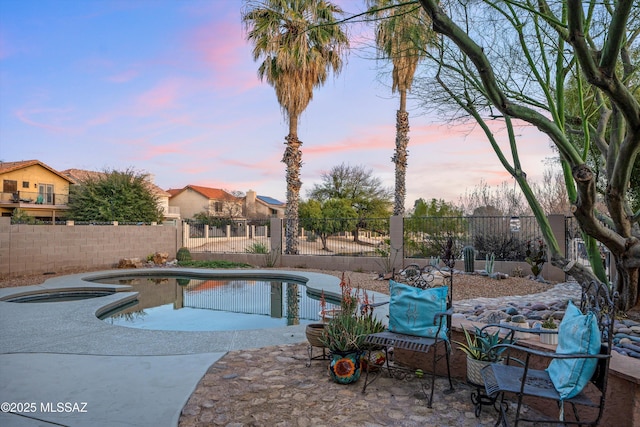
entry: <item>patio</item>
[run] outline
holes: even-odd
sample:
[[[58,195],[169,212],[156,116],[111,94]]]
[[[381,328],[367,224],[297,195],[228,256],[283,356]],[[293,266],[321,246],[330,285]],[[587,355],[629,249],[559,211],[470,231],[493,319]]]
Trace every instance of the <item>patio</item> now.
[[[351,385],[341,385],[331,381],[327,372],[327,361],[314,360],[309,368],[305,367],[308,357],[306,343],[301,343],[229,352],[209,368],[185,406],[179,421],[179,427],[222,425],[289,426],[426,426],[494,426],[497,412],[490,406],[483,407],[480,417],[476,418],[470,396],[472,388],[464,382],[454,381],[455,392],[450,394],[442,393],[449,387],[446,378],[437,378],[433,409],[427,408],[425,400],[420,398],[420,387],[417,379],[407,380],[395,380],[382,376],[368,387],[365,395],[361,394],[363,378]]]

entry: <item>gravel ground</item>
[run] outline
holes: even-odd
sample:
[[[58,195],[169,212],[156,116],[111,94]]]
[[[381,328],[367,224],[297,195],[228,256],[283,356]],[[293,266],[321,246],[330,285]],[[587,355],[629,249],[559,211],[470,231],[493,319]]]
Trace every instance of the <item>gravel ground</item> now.
[[[511,277],[501,280],[495,280],[481,275],[454,274],[453,291],[454,300],[462,300],[480,297],[494,298],[495,297],[515,295],[526,295],[545,291],[556,285],[540,283],[526,278]],[[377,280],[378,274],[373,272],[346,272],[346,277],[351,281],[351,285],[355,288],[359,286],[363,289],[388,294],[388,284],[386,280]],[[97,270],[70,270],[63,273],[28,275],[10,278],[0,278],[0,288],[33,285],[39,284],[50,278],[63,275],[85,272],[95,271]],[[308,270],[341,277],[344,272],[340,271]]]

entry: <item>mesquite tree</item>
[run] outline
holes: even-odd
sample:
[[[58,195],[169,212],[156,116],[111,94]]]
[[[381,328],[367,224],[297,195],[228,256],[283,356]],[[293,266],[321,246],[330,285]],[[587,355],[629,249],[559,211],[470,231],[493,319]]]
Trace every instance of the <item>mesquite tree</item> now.
[[[544,0],[477,1],[467,8],[467,3],[453,1],[419,0],[431,19],[434,31],[442,35],[440,52],[432,57],[440,66],[437,78],[444,91],[455,100],[461,111],[475,120],[491,135],[487,120],[500,117],[506,127],[512,158],[509,162],[495,139],[489,139],[501,162],[517,181],[539,222],[550,253],[550,262],[580,280],[590,279],[594,274],[604,281],[601,263],[596,255],[595,239],[604,244],[615,258],[616,277],[614,285],[621,295],[622,309],[640,308],[638,294],[640,275],[640,212],[631,210],[637,188],[630,188],[632,173],[640,148],[640,111],[637,55],[639,49],[637,37],[640,33],[640,9],[633,0],[562,0],[551,4]],[[551,236],[549,225],[520,165],[514,121],[522,121],[534,126],[549,138],[558,150],[562,161],[572,211],[586,236],[594,269],[594,273],[562,257],[558,244]],[[577,87],[578,111],[570,115],[565,104],[565,91],[571,85]],[[589,151],[597,151],[602,167],[597,175],[587,160]],[[597,188],[602,188],[606,211],[596,209]],[[590,101],[598,107],[592,110],[586,108]]]

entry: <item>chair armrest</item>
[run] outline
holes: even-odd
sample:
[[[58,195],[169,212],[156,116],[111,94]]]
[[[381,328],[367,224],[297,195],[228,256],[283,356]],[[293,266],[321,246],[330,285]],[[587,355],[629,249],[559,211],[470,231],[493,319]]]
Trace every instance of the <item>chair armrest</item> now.
[[[444,317],[449,317],[453,315],[454,311],[453,307],[450,308],[443,312],[439,312],[435,313],[434,318],[434,324],[440,319]]]
[[[490,349],[499,348],[505,348],[524,352],[528,355],[534,355],[547,358],[556,359],[567,359],[586,358],[590,358],[605,359],[612,356],[609,354],[590,354],[582,353],[566,354],[562,354],[550,351],[539,350],[527,347],[522,346],[517,344],[497,344]]]
[[[495,328],[506,329],[514,332],[535,333],[536,329],[518,327],[511,324],[498,324],[492,323],[484,326],[479,330],[483,333],[486,329],[491,328]]]

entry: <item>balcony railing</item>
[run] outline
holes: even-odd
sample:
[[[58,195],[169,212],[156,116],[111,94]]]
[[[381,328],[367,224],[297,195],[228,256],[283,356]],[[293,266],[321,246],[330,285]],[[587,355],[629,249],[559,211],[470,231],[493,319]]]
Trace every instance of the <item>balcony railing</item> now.
[[[41,194],[37,192],[23,191],[18,191],[14,192],[0,192],[0,203],[5,204],[12,204],[21,205],[25,204],[42,205],[66,205],[68,202],[68,194]]]

